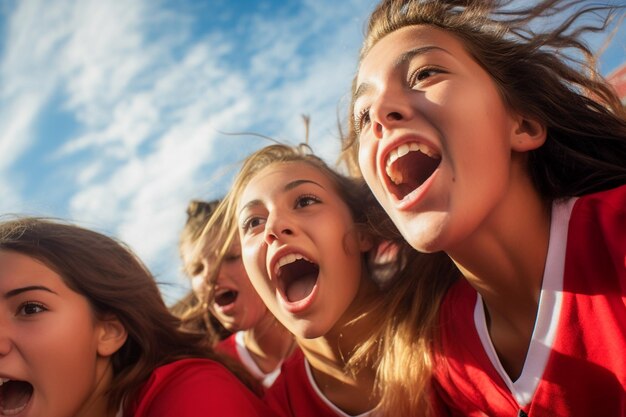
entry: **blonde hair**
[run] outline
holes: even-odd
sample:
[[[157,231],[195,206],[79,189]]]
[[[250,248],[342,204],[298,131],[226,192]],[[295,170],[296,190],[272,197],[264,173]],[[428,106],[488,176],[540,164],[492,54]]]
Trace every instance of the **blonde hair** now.
[[[429,361],[425,360],[430,350],[432,327],[420,323],[433,321],[437,310],[432,308],[431,299],[437,303],[449,285],[457,276],[455,268],[449,269],[431,261],[446,254],[430,255],[419,254],[406,244],[393,224],[362,179],[343,176],[332,169],[322,160],[314,155],[307,145],[291,146],[276,144],[260,149],[246,159],[230,191],[218,207],[204,231],[214,239],[217,258],[226,251],[237,230],[236,211],[240,196],[251,179],[264,168],[273,164],[296,162],[303,162],[321,170],[334,184],[339,195],[349,208],[356,226],[369,235],[375,245],[383,241],[392,242],[400,249],[391,263],[391,269],[395,273],[385,284],[384,291],[385,295],[368,304],[356,320],[369,314],[372,319],[371,335],[362,345],[356,346],[346,366],[348,371],[356,372],[362,366],[372,366],[376,372],[375,394],[381,399],[376,411],[380,416],[419,415],[426,407],[424,393],[429,382]],[[367,255],[364,259],[368,274],[375,275],[376,266],[371,263]],[[418,280],[413,276],[417,273],[426,274],[434,279]],[[407,376],[412,383],[407,385]]]
[[[208,309],[207,300],[198,298],[194,291],[190,290],[186,295],[169,308],[172,313],[181,319],[181,329],[203,335],[212,346],[231,334]],[[190,277],[192,273],[185,262],[183,251],[191,249],[195,251],[203,250],[203,245],[198,245],[201,241],[202,231],[219,204],[219,200],[206,201],[200,200],[191,200],[186,208],[187,219],[179,238],[179,249],[185,274]]]

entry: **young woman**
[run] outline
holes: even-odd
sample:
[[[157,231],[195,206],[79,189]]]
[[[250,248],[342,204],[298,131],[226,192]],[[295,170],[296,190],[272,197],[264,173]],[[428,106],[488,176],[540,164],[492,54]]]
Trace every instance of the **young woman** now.
[[[247,158],[228,195],[207,228],[220,227],[221,235],[211,234],[227,248],[230,240],[240,238],[243,260],[253,285],[269,309],[296,337],[301,351],[284,364],[279,378],[266,394],[266,400],[285,416],[360,416],[375,415],[397,415],[395,410],[380,409],[378,405],[383,394],[376,382],[378,359],[375,346],[371,349],[372,355],[362,354],[358,363],[353,360],[362,343],[381,327],[380,315],[372,309],[381,292],[371,277],[367,255],[376,245],[366,213],[368,191],[362,182],[353,181],[338,174],[304,148],[296,148],[284,145],[271,145],[256,152]]]
[[[34,218],[20,218],[0,222],[0,416],[93,417],[131,416],[136,417],[183,416],[269,416],[274,415],[258,397],[220,363],[215,354],[197,336],[179,331],[179,321],[169,314],[151,274],[127,247],[104,235],[69,224]]]
[[[418,361],[430,368],[428,350],[434,349],[435,397],[442,401],[446,412],[453,415],[552,416],[622,415],[626,414],[626,311],[624,297],[626,282],[626,124],[623,108],[612,90],[582,58],[592,55],[579,38],[582,32],[605,29],[608,19],[595,29],[590,18],[625,10],[577,1],[546,0],[524,10],[508,1],[438,1],[382,0],[371,16],[353,88],[352,123],[345,148],[385,210],[412,247],[425,253],[443,251],[450,257],[442,275],[417,274],[414,278],[424,288],[439,286],[430,299],[417,292],[413,297],[441,314],[418,317],[412,335],[425,338]],[[564,24],[538,33],[541,24],[558,21]]]
[[[208,202],[198,200],[191,200],[186,208],[187,219],[179,237],[179,249],[184,273],[190,278],[191,290],[174,304],[170,309],[173,314],[181,319],[181,326],[184,330],[204,335],[210,344],[214,345],[230,336],[231,332],[224,328],[217,318],[209,311],[206,299],[204,277],[200,275],[194,276],[186,268],[191,261],[191,257],[195,255],[195,243],[199,237],[208,219],[219,203],[218,199]]]
[[[217,202],[206,203],[192,200],[188,209],[189,218],[181,237],[181,253],[185,266],[185,271],[191,279],[193,289],[197,299],[202,301],[197,305],[204,317],[208,315],[216,320],[220,326],[233,334],[217,342],[215,349],[231,356],[237,360],[265,387],[269,387],[275,380],[279,373],[283,360],[291,354],[296,345],[292,334],[281,325],[267,308],[252,286],[244,268],[241,257],[241,248],[238,240],[234,241],[221,261],[217,263],[214,240],[211,236],[201,234],[217,205]]]

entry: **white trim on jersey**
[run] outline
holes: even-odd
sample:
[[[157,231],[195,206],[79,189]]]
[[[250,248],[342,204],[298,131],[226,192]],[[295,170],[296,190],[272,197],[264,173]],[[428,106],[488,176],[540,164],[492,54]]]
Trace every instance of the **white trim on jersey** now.
[[[528,405],[531,401],[543,374],[550,355],[558,327],[558,321],[561,311],[565,258],[569,221],[576,197],[563,202],[553,204],[549,244],[535,325],[522,371],[517,381],[512,381],[504,369],[498,357],[488,332],[483,301],[478,293],[474,314],[474,322],[483,347],[488,357],[518,403],[522,407]]]

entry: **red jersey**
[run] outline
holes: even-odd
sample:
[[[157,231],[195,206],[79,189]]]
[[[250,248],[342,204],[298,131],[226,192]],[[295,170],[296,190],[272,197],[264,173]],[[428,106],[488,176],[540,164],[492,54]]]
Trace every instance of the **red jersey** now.
[[[280,416],[285,417],[351,417],[330,402],[319,389],[314,379],[309,365],[302,351],[298,349],[291,357],[284,362],[281,373],[274,384],[267,391],[264,399]],[[359,417],[374,416],[370,411],[359,415]]]
[[[124,412],[124,416],[133,417],[195,417],[199,416],[208,417],[276,417],[275,413],[259,398],[247,388],[229,371],[222,365],[217,362],[207,359],[183,359],[160,367],[156,369],[140,391],[138,397]]]
[[[226,354],[239,361],[265,388],[267,388],[272,385],[280,373],[282,363],[277,366],[276,369],[268,373],[263,372],[258,366],[247,349],[244,342],[244,331],[238,331],[227,338],[221,341],[216,345],[215,350]]]
[[[435,370],[434,392],[446,405],[451,416],[502,416],[557,417],[626,416],[626,185],[618,188],[555,204],[553,208],[549,247],[535,327],[521,375],[513,382],[502,368],[489,336],[481,297],[464,279],[458,282],[448,291],[441,309],[442,345],[442,362]]]

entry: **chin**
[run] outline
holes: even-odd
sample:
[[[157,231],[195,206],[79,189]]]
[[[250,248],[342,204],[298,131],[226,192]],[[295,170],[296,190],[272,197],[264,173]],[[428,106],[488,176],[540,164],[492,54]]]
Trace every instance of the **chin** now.
[[[400,232],[406,241],[416,250],[423,253],[432,253],[441,251],[445,251],[445,241],[443,231],[443,225],[431,218],[425,218],[421,219],[414,219],[410,221],[404,221],[399,229]]]

